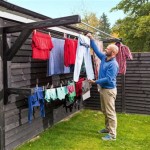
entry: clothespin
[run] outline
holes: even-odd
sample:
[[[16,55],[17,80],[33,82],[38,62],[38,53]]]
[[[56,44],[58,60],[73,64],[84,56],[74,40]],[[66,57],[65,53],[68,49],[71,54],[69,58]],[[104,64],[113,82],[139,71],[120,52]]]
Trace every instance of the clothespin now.
[[[64,38],[67,38],[67,34],[65,32],[64,34]]]
[[[38,85],[39,81],[37,77],[36,82],[36,86],[38,89]]]
[[[34,31],[35,35],[36,33],[36,28]]]
[[[51,86],[51,90],[53,87],[53,83]]]
[[[68,84],[69,86],[70,82],[68,79]]]
[[[64,84],[63,80],[62,79],[62,84]]]
[[[70,38],[70,34],[69,33],[68,38]]]
[[[46,88],[48,88],[49,84],[50,83],[47,83]]]
[[[51,38],[51,33],[49,31],[49,35]]]

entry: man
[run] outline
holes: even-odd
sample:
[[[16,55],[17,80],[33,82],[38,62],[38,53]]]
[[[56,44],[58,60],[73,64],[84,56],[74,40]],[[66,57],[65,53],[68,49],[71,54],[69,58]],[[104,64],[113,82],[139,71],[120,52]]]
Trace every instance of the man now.
[[[92,48],[96,54],[101,60],[101,61],[98,80],[89,80],[90,83],[100,84],[100,93],[101,107],[102,111],[105,116],[105,128],[97,132],[102,133],[109,133],[105,136],[101,138],[104,140],[116,140],[116,136],[117,120],[115,108],[115,103],[117,92],[116,83],[116,79],[118,72],[119,69],[118,64],[115,58],[118,52],[118,48],[116,45],[112,44],[108,45],[106,49],[105,50],[105,54],[101,52],[100,51],[95,43],[91,33],[88,33],[87,35],[90,39],[90,43]]]

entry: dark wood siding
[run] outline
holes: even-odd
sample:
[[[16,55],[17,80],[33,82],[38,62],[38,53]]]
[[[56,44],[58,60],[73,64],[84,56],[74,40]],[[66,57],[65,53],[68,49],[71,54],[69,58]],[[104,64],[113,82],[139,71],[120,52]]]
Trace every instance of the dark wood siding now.
[[[150,114],[150,53],[136,53],[134,54],[133,55],[134,59],[132,61],[128,61],[127,64],[128,67],[127,70],[125,82],[126,83],[125,87],[126,87],[125,93],[126,111],[128,113],[137,113],[146,114]]]
[[[3,30],[4,29],[0,28],[0,150],[3,150],[4,148],[4,144],[5,146],[4,141],[5,143],[3,136],[4,138],[4,132],[5,134],[4,129],[4,92],[3,77]],[[3,21],[0,17],[0,27],[4,26],[3,25]]]
[[[66,113],[66,109],[63,106],[62,102],[58,102],[51,104],[46,104],[45,108],[46,110],[46,115],[45,119],[40,117],[40,112],[39,108],[35,108],[35,113],[33,119],[31,123],[28,123],[28,109],[27,96],[23,95],[14,94],[10,94],[8,98],[8,102],[5,106],[5,150],[9,150],[32,138],[41,132],[45,129],[51,126],[57,122],[61,120],[75,112],[79,110],[78,109],[74,107],[70,113],[69,109]],[[33,60],[31,56],[32,56],[31,43],[31,35],[24,43],[15,56],[12,60],[12,61],[8,63],[8,82],[9,88],[26,88],[35,87],[37,78],[39,82],[39,86],[46,85],[47,85],[48,81],[51,85],[52,81],[53,83],[57,83],[58,76],[60,80],[66,81],[64,80],[73,80],[73,76],[70,72],[70,74],[57,75],[56,79],[55,76],[51,77],[47,77],[47,61]],[[14,43],[17,38],[19,34],[20,33],[14,33],[10,35],[6,35],[8,36],[7,41],[9,46],[10,46]],[[52,33],[54,38],[59,36]]]

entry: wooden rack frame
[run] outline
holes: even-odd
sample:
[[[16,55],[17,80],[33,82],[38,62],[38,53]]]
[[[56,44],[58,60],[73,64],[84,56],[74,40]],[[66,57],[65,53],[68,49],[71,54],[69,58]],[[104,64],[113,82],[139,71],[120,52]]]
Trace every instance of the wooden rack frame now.
[[[4,104],[7,104],[8,100],[8,94],[20,94],[29,95],[33,93],[33,88],[10,88],[9,85],[8,77],[9,71],[8,73],[9,64],[22,45],[26,40],[35,28],[36,29],[40,29],[50,27],[62,26],[67,25],[78,23],[82,22],[81,21],[81,17],[78,15],[72,15],[74,16],[70,16],[53,19],[47,19],[42,21],[30,23],[18,25],[10,27],[4,27],[3,30],[3,49],[5,50],[3,54],[3,58],[4,58],[3,62],[3,66],[5,66],[3,69],[4,87]],[[13,45],[8,49],[6,38],[8,33],[14,33],[16,32],[20,32],[20,34]]]

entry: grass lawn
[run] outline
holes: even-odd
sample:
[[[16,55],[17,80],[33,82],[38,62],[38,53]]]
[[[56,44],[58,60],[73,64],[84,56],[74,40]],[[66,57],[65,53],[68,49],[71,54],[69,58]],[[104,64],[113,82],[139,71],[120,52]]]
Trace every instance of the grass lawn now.
[[[38,137],[33,140],[32,140],[17,148],[16,150],[149,150],[150,148],[150,116],[146,115],[124,114],[117,114],[118,119],[117,140],[115,141],[102,141],[100,138],[106,134],[98,134],[97,132],[98,130],[103,128],[104,126],[104,117],[102,113],[98,111],[84,110],[82,110],[82,111],[76,114],[72,117],[61,122],[60,122],[52,127],[43,132]]]

